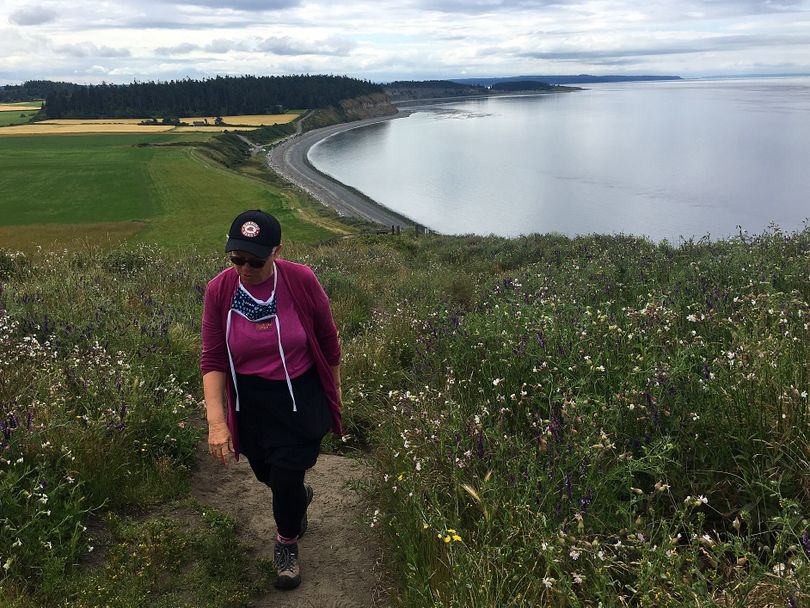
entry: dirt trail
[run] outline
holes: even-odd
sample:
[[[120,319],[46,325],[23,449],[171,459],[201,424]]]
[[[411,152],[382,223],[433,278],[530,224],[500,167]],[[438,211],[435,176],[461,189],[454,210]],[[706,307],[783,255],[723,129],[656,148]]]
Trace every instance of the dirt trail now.
[[[307,472],[306,481],[314,487],[314,499],[308,510],[309,528],[299,545],[302,583],[298,589],[287,591],[273,590],[255,601],[256,608],[387,608],[380,548],[370,529],[360,521],[366,510],[362,497],[354,487],[369,471],[361,461],[339,456],[322,454],[314,468]],[[231,463],[226,467],[213,461],[202,445],[198,455],[199,468],[192,478],[192,494],[200,503],[210,505],[232,516],[237,522],[237,531],[241,542],[252,549],[252,557],[272,559],[275,529],[272,513],[270,489],[256,480],[244,458],[238,463]]]

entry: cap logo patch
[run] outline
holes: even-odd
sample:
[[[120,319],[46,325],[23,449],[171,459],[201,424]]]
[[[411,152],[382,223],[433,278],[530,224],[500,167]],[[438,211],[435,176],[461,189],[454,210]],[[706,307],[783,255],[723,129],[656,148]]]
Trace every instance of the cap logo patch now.
[[[260,227],[256,223],[252,221],[248,221],[241,226],[241,231],[242,235],[246,237],[251,238],[258,236],[260,232]]]

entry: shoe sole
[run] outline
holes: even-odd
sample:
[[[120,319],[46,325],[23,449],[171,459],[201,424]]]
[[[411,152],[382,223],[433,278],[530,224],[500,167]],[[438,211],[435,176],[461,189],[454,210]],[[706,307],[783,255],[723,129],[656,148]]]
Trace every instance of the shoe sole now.
[[[299,539],[303,537],[307,529],[308,525],[307,510],[313,499],[314,495],[314,491],[312,486],[305,484],[305,488],[307,496],[304,516],[303,516],[301,525],[301,529],[298,537]]]
[[[274,586],[278,589],[282,589],[286,590],[293,589],[299,586],[301,582],[300,575],[294,578],[285,576],[281,577],[277,577]]]

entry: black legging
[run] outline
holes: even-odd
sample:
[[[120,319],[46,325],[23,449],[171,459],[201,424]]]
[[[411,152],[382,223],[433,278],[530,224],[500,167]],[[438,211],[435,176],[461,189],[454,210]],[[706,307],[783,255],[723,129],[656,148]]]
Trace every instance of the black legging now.
[[[265,462],[249,459],[249,463],[257,479],[270,487],[272,491],[273,513],[279,534],[286,538],[295,538],[301,533],[301,524],[306,508],[306,492],[304,486],[305,470],[293,470],[271,465]]]

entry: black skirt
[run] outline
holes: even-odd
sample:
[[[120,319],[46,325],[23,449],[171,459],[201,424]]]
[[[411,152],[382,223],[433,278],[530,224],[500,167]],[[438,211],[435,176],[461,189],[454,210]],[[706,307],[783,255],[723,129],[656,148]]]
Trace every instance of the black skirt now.
[[[295,470],[305,470],[314,466],[319,453],[321,440],[330,429],[332,424],[331,411],[315,366],[291,380],[297,411],[293,412],[293,404],[286,380],[268,380],[258,376],[237,374],[236,378],[239,397],[240,409],[237,413],[240,451],[250,460]]]

